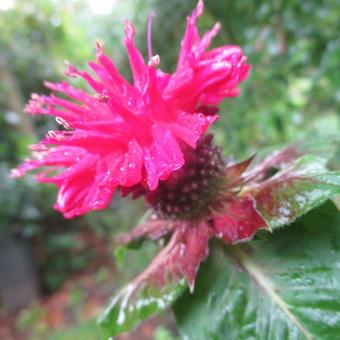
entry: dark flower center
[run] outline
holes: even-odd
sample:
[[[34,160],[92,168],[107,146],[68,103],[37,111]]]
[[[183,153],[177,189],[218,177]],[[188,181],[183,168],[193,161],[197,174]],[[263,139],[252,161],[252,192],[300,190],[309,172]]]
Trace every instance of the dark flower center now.
[[[149,194],[147,198],[150,203],[157,214],[161,217],[169,219],[181,219],[196,220],[208,214],[214,203],[218,198],[220,190],[223,185],[223,173],[225,164],[221,154],[221,150],[219,147],[212,145],[212,136],[208,135],[200,142],[195,150],[188,150],[186,153],[186,161],[184,166],[179,170],[175,172],[165,181],[161,182],[156,191]]]

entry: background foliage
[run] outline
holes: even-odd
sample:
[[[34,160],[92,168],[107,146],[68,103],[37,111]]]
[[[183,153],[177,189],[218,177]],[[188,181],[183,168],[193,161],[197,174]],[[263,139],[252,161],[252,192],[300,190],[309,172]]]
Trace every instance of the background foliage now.
[[[153,51],[161,56],[161,67],[170,70],[174,69],[179,45],[185,26],[185,18],[196,5],[195,0],[146,0],[112,1],[111,10],[97,16],[93,6],[94,1],[38,0],[32,2],[17,0],[6,11],[0,8],[0,233],[0,237],[9,233],[28,239],[35,251],[43,292],[48,293],[57,290],[68,276],[87,267],[92,255],[81,240],[81,231],[89,230],[109,244],[116,233],[132,226],[143,207],[143,202],[122,203],[117,196],[110,210],[67,222],[51,208],[55,195],[55,189],[45,186],[37,186],[31,177],[15,182],[8,178],[8,171],[27,155],[26,146],[56,125],[52,119],[40,118],[27,118],[21,111],[31,92],[43,92],[42,80],[61,80],[63,76],[63,60],[67,59],[79,67],[85,67],[86,61],[93,58],[95,41],[100,40],[126,76],[130,76],[126,59],[120,42],[123,35],[123,20],[126,16],[137,24],[138,45],[146,53],[146,18],[151,10],[156,12],[153,33]],[[324,137],[337,135],[340,130],[340,121],[338,109],[340,100],[340,46],[338,21],[340,4],[338,0],[317,1],[277,0],[236,1],[206,0],[206,11],[198,25],[203,29],[208,29],[216,20],[222,23],[221,32],[214,44],[237,44],[242,46],[253,67],[250,78],[243,84],[240,98],[226,100],[222,107],[220,120],[215,128],[217,142],[224,147],[225,155],[240,158],[256,151],[261,147],[299,139],[310,135]],[[137,261],[144,256],[134,256],[136,267],[144,265],[146,261]],[[136,269],[133,265],[131,270],[125,270],[130,277]]]

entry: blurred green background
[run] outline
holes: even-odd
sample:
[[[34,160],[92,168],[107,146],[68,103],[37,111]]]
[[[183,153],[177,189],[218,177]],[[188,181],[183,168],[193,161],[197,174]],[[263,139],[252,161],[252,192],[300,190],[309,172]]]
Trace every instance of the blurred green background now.
[[[65,58],[81,69],[86,67],[86,62],[94,57],[95,42],[99,40],[127,78],[131,77],[121,40],[123,36],[123,19],[128,18],[136,24],[138,45],[146,57],[146,32],[147,16],[150,11],[156,12],[153,31],[153,52],[160,55],[162,69],[174,71],[180,41],[185,27],[185,18],[197,4],[192,0],[71,0],[0,0],[0,239],[2,250],[9,244],[25,249],[26,267],[30,268],[24,280],[32,279],[31,294],[37,302],[20,309],[28,302],[11,304],[7,297],[8,292],[0,280],[0,338],[8,339],[24,337],[56,339],[94,339],[100,337],[92,321],[82,323],[96,313],[114,289],[143,268],[158,246],[149,244],[141,250],[129,253],[118,263],[113,251],[114,237],[117,233],[131,228],[143,211],[143,202],[123,201],[116,196],[110,209],[72,220],[66,220],[51,208],[56,195],[54,188],[35,184],[31,176],[15,182],[8,177],[8,172],[28,155],[27,145],[41,138],[46,131],[57,126],[51,117],[25,117],[22,108],[32,92],[44,93],[43,80],[59,81],[64,78],[63,74]],[[205,12],[198,24],[203,31],[219,20],[223,29],[213,44],[237,44],[242,46],[252,68],[249,79],[241,85],[241,97],[226,100],[221,107],[221,118],[214,129],[217,143],[223,146],[226,156],[245,157],[262,147],[310,137],[328,137],[340,134],[339,104],[340,100],[340,0],[334,0],[255,0],[207,0]],[[72,306],[58,322],[49,320],[53,298],[66,291],[67,295],[64,305]],[[172,339],[171,330],[152,326],[145,338],[142,331],[133,339]],[[99,290],[103,295],[93,297],[94,312],[84,313],[92,290]],[[8,266],[2,269],[0,260],[0,276],[10,272]],[[0,254],[4,259],[8,254],[3,250]],[[14,282],[19,275],[11,272]],[[64,331],[55,330],[72,326]]]

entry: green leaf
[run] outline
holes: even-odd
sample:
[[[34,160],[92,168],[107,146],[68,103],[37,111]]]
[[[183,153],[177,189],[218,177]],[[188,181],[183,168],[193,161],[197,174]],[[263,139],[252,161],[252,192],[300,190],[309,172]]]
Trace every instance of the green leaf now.
[[[156,256],[146,270],[138,276],[125,287],[117,293],[103,313],[99,320],[99,323],[103,329],[105,338],[107,339],[117,334],[131,329],[150,316],[163,310],[172,304],[185,289],[187,286],[187,281],[182,273],[183,269],[180,263],[182,251],[181,250],[181,244],[182,236],[186,234],[183,230],[179,230],[172,235],[169,241]],[[205,250],[207,245],[207,240],[203,245],[203,250]],[[200,263],[201,259],[199,256],[198,260]],[[199,236],[200,234],[192,230]],[[184,256],[183,260],[188,260]]]
[[[340,172],[332,172],[327,169],[327,163],[333,154],[337,141],[336,139],[331,141],[323,141],[319,140],[296,143],[280,149],[261,152],[254,160],[251,165],[249,170],[245,173],[244,178],[247,183],[240,194],[249,195],[254,198],[256,204],[256,208],[268,225],[269,229],[273,230],[293,222],[299,217],[321,204],[326,200],[336,195],[340,194]]]
[[[256,208],[268,224],[270,230],[287,225],[312,209],[318,206],[328,199],[340,194],[340,172],[328,172],[322,171],[322,163],[319,158],[308,155],[300,158],[288,169],[282,170],[278,173],[270,180],[259,185],[257,189],[252,194],[256,202]]]
[[[292,177],[287,180],[275,182],[259,191],[254,197],[257,204],[257,209],[268,224],[271,230],[281,227],[290,223],[317,206],[321,204],[326,200],[336,195],[340,195],[340,173],[326,173],[321,175],[317,175],[307,178]]]
[[[339,269],[340,247],[340,213],[332,203],[328,202],[287,228],[279,230],[272,235],[263,233],[262,237],[245,244],[230,246],[218,244],[212,249],[209,259],[202,267],[197,278],[194,294],[186,293],[176,302],[174,309],[180,331],[185,339],[203,340],[208,339],[218,340],[259,339],[263,340],[270,339],[319,339],[328,340],[338,339],[340,332],[340,273]]]
[[[119,333],[127,331],[138,325],[142,321],[148,318],[152,315],[161,311],[168,307],[174,302],[187,286],[187,285],[184,279],[179,281],[172,281],[162,286],[162,287],[145,282],[140,284],[132,282],[122,289],[115,297],[108,306],[99,320],[99,323],[103,331],[104,337],[106,340],[116,335]]]

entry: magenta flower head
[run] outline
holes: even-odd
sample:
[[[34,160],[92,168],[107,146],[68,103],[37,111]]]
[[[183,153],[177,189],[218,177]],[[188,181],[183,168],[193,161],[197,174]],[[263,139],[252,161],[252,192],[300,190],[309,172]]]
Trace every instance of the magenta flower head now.
[[[36,177],[39,182],[47,182],[55,184],[59,190],[55,208],[69,218],[104,208],[108,205],[113,194],[117,189],[124,192],[138,188],[146,192],[156,190],[160,181],[164,181],[175,171],[183,167],[185,160],[184,150],[194,149],[208,128],[217,118],[215,114],[208,114],[207,105],[218,103],[221,99],[237,92],[237,84],[246,77],[249,66],[245,65],[245,58],[238,47],[222,47],[206,52],[212,36],[216,34],[218,25],[200,39],[194,23],[203,10],[203,2],[200,1],[196,9],[188,20],[188,26],[182,44],[177,70],[171,76],[158,69],[159,55],[151,56],[147,64],[134,43],[135,30],[131,23],[126,22],[124,43],[127,51],[133,76],[133,85],[124,79],[108,56],[104,52],[102,46],[97,43],[96,61],[88,63],[94,75],[68,64],[66,72],[66,76],[83,78],[89,86],[89,92],[74,87],[67,82],[55,83],[46,82],[45,86],[53,92],[49,96],[33,94],[26,108],[26,112],[33,115],[40,114],[55,116],[57,122],[65,129],[50,131],[40,143],[31,146],[33,157],[13,171],[13,177],[20,177],[29,170],[44,168]]]

